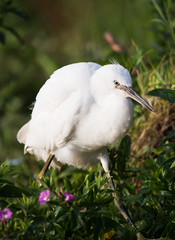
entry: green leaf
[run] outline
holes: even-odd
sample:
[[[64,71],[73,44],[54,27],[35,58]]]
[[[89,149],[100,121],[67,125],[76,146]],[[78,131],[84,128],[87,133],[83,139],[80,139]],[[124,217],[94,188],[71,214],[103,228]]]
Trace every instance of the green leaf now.
[[[9,12],[10,12],[24,19],[28,18],[27,17],[27,15],[25,11],[15,7],[11,7],[13,8],[9,8],[8,11]]]
[[[118,153],[117,164],[117,168],[120,170],[125,170],[126,166],[126,162],[128,159],[130,154],[131,146],[131,139],[129,135],[126,135],[122,140],[119,146],[117,153]]]
[[[170,168],[174,168],[175,166],[175,160],[170,167]]]
[[[175,156],[172,156],[170,157],[163,162],[162,165],[163,166],[167,164],[167,163],[171,163],[174,159],[175,161]]]
[[[27,190],[19,188],[13,185],[5,184],[0,188],[0,197],[7,197],[11,198],[18,197],[22,197],[22,193],[29,196],[30,194]]]
[[[13,169],[4,163],[3,162],[0,166],[0,177],[3,178],[8,178],[9,180],[9,177],[13,177],[11,176],[16,175],[16,173],[14,173]]]
[[[155,8],[164,22],[167,22],[166,18],[162,11],[162,10],[158,4],[155,0],[152,0],[153,3]]]
[[[167,89],[157,89],[153,90],[147,93],[147,95],[152,96],[159,97],[172,103],[175,103],[175,90]]]
[[[55,218],[57,219],[61,217],[65,214],[67,210],[65,209],[61,206],[57,206],[55,209],[54,213],[53,213]]]
[[[66,189],[69,193],[72,189],[72,185],[69,179],[67,178],[64,179],[64,184],[66,188]]]
[[[10,181],[6,179],[0,178],[0,184],[2,184],[6,183],[12,185],[14,184]]]
[[[150,20],[153,22],[155,22],[160,23],[166,25],[164,21],[160,19],[155,18],[155,19]]]
[[[164,138],[161,144],[162,144],[172,137],[175,136],[175,130],[174,130]]]
[[[131,139],[129,135],[126,135],[122,140],[120,144],[119,149],[122,150],[125,155],[125,157],[129,157],[131,148]]]

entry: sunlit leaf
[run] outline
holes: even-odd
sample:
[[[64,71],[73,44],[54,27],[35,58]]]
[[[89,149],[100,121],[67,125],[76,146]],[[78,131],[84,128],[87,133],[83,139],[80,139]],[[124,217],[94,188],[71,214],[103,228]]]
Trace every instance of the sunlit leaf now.
[[[170,168],[175,168],[175,161],[171,164]]]

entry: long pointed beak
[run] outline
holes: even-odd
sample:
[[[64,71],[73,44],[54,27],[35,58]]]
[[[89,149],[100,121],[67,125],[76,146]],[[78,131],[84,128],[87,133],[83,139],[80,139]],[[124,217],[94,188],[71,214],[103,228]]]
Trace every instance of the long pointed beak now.
[[[128,94],[126,95],[139,103],[144,107],[148,109],[153,112],[155,112],[151,105],[143,99],[132,87],[122,86],[122,90],[123,90]]]

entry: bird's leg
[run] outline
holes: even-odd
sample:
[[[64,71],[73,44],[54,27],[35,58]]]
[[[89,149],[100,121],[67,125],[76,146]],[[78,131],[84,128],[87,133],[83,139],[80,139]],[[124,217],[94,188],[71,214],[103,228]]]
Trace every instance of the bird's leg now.
[[[50,154],[47,160],[44,165],[44,166],[40,172],[37,178],[37,182],[39,186],[41,185],[40,180],[41,178],[42,180],[43,175],[45,175],[51,163],[54,158],[54,157],[55,156]]]
[[[133,228],[137,231],[137,228],[134,223],[131,219],[127,211],[121,202],[116,192],[114,183],[112,178],[110,174],[109,165],[110,159],[109,161],[109,156],[107,151],[106,150],[100,158],[101,163],[105,172],[106,172],[109,179],[111,188],[114,192],[113,193],[114,199],[114,203],[115,205],[119,210],[123,216],[126,220],[126,221],[130,223]]]
[[[131,219],[126,209],[122,203],[121,202],[116,192],[114,183],[112,178],[109,172],[108,172],[107,176],[108,175],[112,191],[113,189],[114,191],[113,195],[114,197],[114,203],[115,205],[119,210],[127,222],[129,222],[133,228],[137,231],[138,230],[134,223]]]

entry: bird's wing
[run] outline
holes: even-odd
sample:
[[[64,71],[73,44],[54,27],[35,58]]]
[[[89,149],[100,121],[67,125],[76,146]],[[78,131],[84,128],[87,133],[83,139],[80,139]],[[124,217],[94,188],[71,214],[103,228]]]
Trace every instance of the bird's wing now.
[[[25,144],[28,132],[29,131],[30,121],[28,122],[24,125],[23,125],[19,131],[18,131],[17,135],[17,139],[19,143],[21,143]]]
[[[36,153],[40,149],[47,151],[53,151],[65,144],[72,137],[77,125],[80,118],[80,113],[82,113],[82,109],[86,108],[86,100],[90,94],[89,86],[91,77],[97,69],[101,67],[100,65],[93,63],[79,63],[75,64],[72,64],[59,69],[52,74],[50,78],[43,86],[40,90],[36,98],[36,101],[32,112],[32,116],[31,120],[20,129],[17,136],[18,141],[25,144],[25,149],[31,153],[33,152],[36,156]],[[34,149],[38,149],[36,152]]]
[[[71,96],[52,112],[41,112],[36,116],[32,118],[29,124],[29,128],[25,144],[25,148],[39,149],[43,149],[49,152],[53,152],[66,143],[73,137],[77,124],[78,124],[82,106],[81,95],[77,92],[75,92],[70,95]]]
[[[101,67],[99,64],[91,63],[76,63],[74,64],[68,65],[57,70],[51,75],[50,79],[46,81],[46,82],[40,90],[36,98],[36,103],[32,113],[32,117],[43,111],[49,111],[49,112],[53,111],[60,106],[68,99],[70,95],[76,91],[80,91],[83,95],[83,92],[89,92],[90,94],[89,86],[90,88],[90,81],[91,77],[97,69]]]

